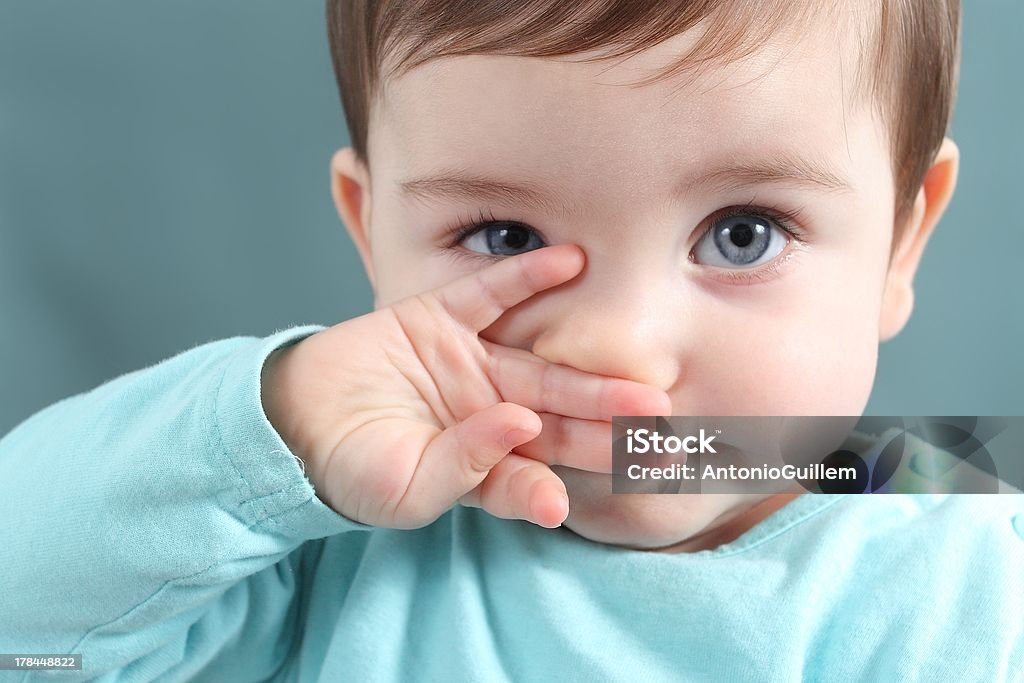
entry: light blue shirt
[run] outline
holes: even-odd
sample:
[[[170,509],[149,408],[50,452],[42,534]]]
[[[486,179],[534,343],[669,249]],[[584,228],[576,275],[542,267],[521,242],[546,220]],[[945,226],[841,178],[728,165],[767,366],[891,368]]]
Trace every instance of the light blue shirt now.
[[[980,681],[1024,681],[1024,495],[801,495],[729,544],[696,553],[666,554],[639,552],[590,542],[566,529],[549,530],[459,506],[419,531],[373,529],[343,518],[318,500],[300,465],[267,420],[260,402],[260,369],[270,351],[324,328],[311,325],[282,330],[266,338],[239,337],[208,343],[55,404],[31,417],[0,440],[0,653],[82,653],[84,669],[47,674],[0,671],[0,680],[203,681]]]

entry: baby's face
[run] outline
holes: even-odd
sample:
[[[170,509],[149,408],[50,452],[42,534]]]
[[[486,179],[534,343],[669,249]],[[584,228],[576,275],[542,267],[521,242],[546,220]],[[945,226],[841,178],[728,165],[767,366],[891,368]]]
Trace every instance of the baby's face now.
[[[672,60],[694,37],[686,33],[625,61],[588,64],[506,56],[440,58],[388,82],[384,104],[373,108],[369,142],[372,194],[368,211],[377,307],[434,288],[490,263],[489,255],[512,255],[547,244],[576,243],[586,252],[586,268],[574,280],[524,301],[483,332],[484,338],[586,371],[649,383],[668,392],[676,415],[860,415],[873,385],[892,226],[893,183],[883,126],[865,108],[852,106],[849,89],[857,63],[853,38],[822,30],[820,35],[774,42],[747,60],[713,68],[690,83],[674,78],[639,87],[625,86]],[[612,494],[608,475],[555,467],[568,488],[571,510],[566,526],[593,540],[643,548],[673,544],[723,522],[752,501],[743,497]],[[417,195],[403,192],[402,183],[439,174],[459,175],[532,189],[531,201],[512,192]],[[492,220],[500,222],[452,246],[448,227]]]

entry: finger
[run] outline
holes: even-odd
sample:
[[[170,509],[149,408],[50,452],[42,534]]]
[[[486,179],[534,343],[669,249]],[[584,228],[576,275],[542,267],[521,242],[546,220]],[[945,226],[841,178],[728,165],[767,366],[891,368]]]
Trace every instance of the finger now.
[[[522,519],[549,528],[558,527],[568,516],[568,499],[564,483],[548,466],[535,460],[511,453],[493,467],[479,488],[479,506],[494,516],[509,519]]]
[[[581,271],[585,257],[579,247],[568,243],[543,248],[505,259],[462,277],[425,295],[435,297],[451,317],[476,334],[498,319],[505,311],[536,293],[568,280]]]
[[[537,435],[542,427],[540,417],[528,409],[511,403],[503,402],[485,408],[441,432],[428,443],[412,476],[402,500],[401,516],[426,524],[469,491],[475,488],[512,449]]]
[[[611,422],[582,420],[549,413],[539,413],[543,426],[541,432],[537,437],[515,448],[513,452],[549,465],[559,465],[576,469],[605,474],[612,474],[612,427]]]
[[[482,482],[473,489],[462,496],[458,501],[462,506],[479,508],[481,507],[480,498],[480,493],[482,486]]]
[[[488,352],[491,379],[503,399],[529,408],[534,411],[560,414],[583,419],[610,421],[613,416],[642,415],[670,415],[672,410],[671,401],[666,392],[652,386],[629,380],[592,374],[567,366],[551,363],[532,353],[495,344],[481,338],[480,342]]]

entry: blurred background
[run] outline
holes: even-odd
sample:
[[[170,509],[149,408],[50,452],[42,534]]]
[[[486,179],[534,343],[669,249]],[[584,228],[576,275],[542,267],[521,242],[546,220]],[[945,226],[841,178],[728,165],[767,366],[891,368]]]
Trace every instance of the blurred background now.
[[[331,324],[372,310],[372,297],[361,264],[333,208],[328,187],[328,159],[348,138],[330,64],[321,1],[232,0],[143,3],[108,0],[8,0],[0,3],[0,436],[44,406],[207,341],[239,335],[264,336],[284,327],[308,323]],[[1019,296],[1024,221],[1012,202],[1024,179],[1020,31],[1024,23],[1024,2],[988,0],[965,6],[960,92],[952,130],[963,154],[958,190],[923,259],[913,317],[902,335],[881,346],[877,381],[866,413],[880,415],[1024,415],[1024,305]],[[998,203],[1009,197],[1006,216]]]

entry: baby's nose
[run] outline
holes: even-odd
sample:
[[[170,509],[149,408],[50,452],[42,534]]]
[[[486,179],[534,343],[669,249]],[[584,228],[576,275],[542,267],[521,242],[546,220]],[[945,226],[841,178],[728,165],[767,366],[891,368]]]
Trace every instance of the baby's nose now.
[[[548,361],[570,366],[587,372],[623,378],[648,384],[667,391],[675,384],[680,373],[681,355],[676,316],[666,308],[664,298],[651,287],[636,284],[629,286],[618,286],[612,294],[605,292],[598,297],[581,290],[572,295],[567,292],[563,301],[548,313],[553,318],[544,324],[544,332],[535,339],[532,351]]]

